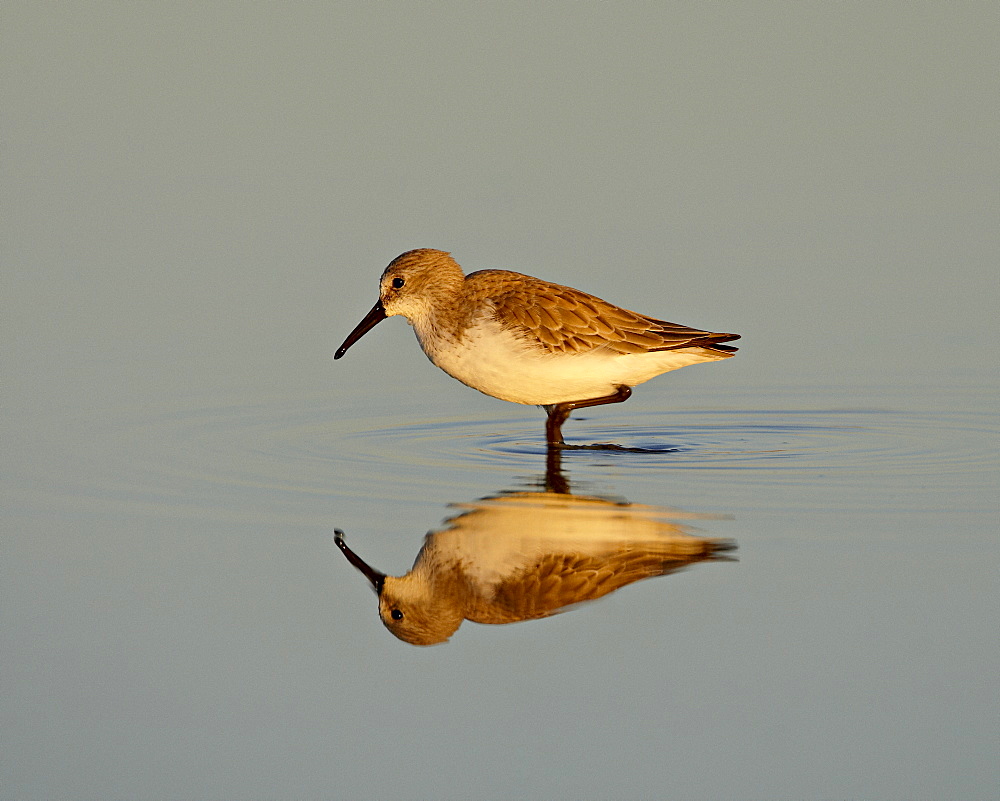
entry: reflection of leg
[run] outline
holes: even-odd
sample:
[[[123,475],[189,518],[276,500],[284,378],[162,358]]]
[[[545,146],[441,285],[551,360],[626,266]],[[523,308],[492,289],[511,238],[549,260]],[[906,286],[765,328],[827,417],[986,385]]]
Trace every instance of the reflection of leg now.
[[[562,445],[563,441],[561,433],[561,427],[573,410],[587,407],[625,402],[630,396],[632,391],[630,387],[621,385],[614,394],[586,400],[567,402],[546,406],[548,417],[546,425],[547,444],[552,445]]]
[[[554,447],[550,444],[547,448],[546,465],[545,487],[547,491],[560,494],[570,494],[569,483],[562,471],[561,461],[562,451],[560,447]]]

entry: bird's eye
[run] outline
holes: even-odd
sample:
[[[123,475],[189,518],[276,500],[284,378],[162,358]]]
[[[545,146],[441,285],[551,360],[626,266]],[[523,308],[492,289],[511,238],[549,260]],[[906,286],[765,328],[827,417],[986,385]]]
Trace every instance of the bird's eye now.
[[[392,609],[390,614],[392,619],[397,621],[402,620],[404,616],[402,611],[396,608]],[[400,278],[396,280],[401,280]]]
[[[399,277],[395,277],[392,281],[392,285],[395,289],[399,289],[403,287],[405,282],[403,278]]]

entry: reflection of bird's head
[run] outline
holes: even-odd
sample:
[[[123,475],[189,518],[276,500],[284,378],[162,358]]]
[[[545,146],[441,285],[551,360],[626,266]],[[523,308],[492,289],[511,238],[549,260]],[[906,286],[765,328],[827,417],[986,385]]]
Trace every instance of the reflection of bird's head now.
[[[435,595],[433,585],[429,585],[418,576],[410,574],[402,577],[386,576],[382,590],[379,595],[379,614],[384,624],[397,638],[414,645],[432,645],[446,642],[461,624],[463,617],[458,605],[439,595]]]

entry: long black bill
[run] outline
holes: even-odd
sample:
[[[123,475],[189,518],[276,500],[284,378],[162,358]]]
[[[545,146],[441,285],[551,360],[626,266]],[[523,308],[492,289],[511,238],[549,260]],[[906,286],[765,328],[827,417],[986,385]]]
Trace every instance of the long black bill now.
[[[344,539],[344,532],[335,528],[334,535],[334,539],[337,546],[341,549],[348,561],[364,575],[372,584],[377,594],[381,594],[386,576],[385,574],[373,569],[348,547]]]
[[[334,355],[335,360],[341,358],[352,345],[382,320],[386,319],[386,313],[380,299],[349,335]]]

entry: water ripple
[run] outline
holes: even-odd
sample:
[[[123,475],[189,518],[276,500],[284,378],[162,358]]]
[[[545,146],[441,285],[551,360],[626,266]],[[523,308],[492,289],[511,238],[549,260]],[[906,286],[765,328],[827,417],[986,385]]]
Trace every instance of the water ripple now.
[[[615,463],[638,469],[765,470],[812,471],[885,469],[913,474],[964,471],[996,462],[996,450],[987,443],[998,436],[995,423],[988,415],[972,413],[900,413],[884,411],[749,411],[634,414],[626,422],[607,425],[588,423],[568,438],[571,443],[613,443],[624,450],[567,450],[564,457],[570,463]],[[523,463],[524,456],[542,456],[545,452],[542,421],[537,418],[499,422],[454,419],[382,428],[372,427],[345,436],[352,454],[365,454],[367,459],[396,463],[453,465],[469,461],[498,465]]]
[[[25,496],[47,492],[71,503],[83,498],[138,502],[155,509],[230,507],[266,493],[271,506],[287,512],[337,496],[373,497],[389,486],[396,500],[465,497],[457,490],[485,472],[497,474],[496,489],[508,486],[513,478],[543,472],[546,450],[541,413],[496,420],[459,416],[417,419],[344,410],[329,400],[291,398],[258,403],[176,404],[172,408],[103,415],[70,428],[70,422],[44,421],[45,430],[73,431],[25,454],[20,474],[9,477]],[[637,481],[658,471],[680,477],[698,470],[726,474],[734,495],[762,483],[822,486],[834,480],[860,487],[875,482],[907,488],[925,484],[941,491],[959,487],[985,495],[997,473],[997,415],[977,412],[907,412],[852,410],[734,410],[620,414],[571,420],[564,430],[571,444],[610,443],[640,451],[567,450],[562,455],[562,467],[576,479],[628,473]]]

